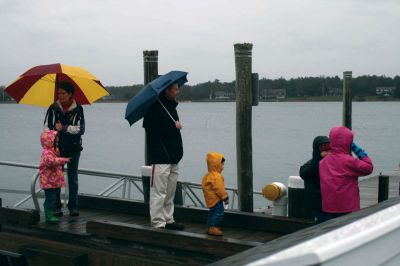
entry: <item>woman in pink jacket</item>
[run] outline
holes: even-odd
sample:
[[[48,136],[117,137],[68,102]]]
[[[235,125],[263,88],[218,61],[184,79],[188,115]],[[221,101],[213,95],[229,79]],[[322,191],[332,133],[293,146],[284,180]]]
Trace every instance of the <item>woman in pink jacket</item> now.
[[[368,156],[363,150],[353,143],[354,133],[346,127],[338,126],[331,129],[329,137],[331,149],[331,153],[320,161],[320,179],[322,202],[322,208],[324,212],[329,213],[329,218],[333,218],[356,211],[360,209],[360,199],[358,183],[358,177],[370,174],[373,170],[373,166],[372,162]],[[352,150],[358,158],[356,158],[350,154]]]
[[[57,131],[51,130],[46,130],[41,134],[40,138],[43,149],[41,157],[39,169],[40,175],[40,187],[44,190],[45,194],[45,200],[43,205],[46,219],[46,222],[53,223],[59,222],[59,217],[54,216],[53,212],[57,211],[57,197],[60,193],[60,189],[65,186],[64,174],[62,169],[62,165],[69,162],[70,158],[59,157],[59,154],[57,146],[58,138]]]

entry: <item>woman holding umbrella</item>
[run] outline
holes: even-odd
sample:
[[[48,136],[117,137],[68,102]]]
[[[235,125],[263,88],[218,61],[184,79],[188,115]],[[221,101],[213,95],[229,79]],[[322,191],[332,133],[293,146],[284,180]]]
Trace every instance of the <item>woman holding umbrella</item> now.
[[[36,66],[28,70],[17,78],[18,79],[8,86],[5,90],[8,94],[14,98],[17,103],[33,105],[48,108],[44,124],[45,129],[55,130],[59,132],[59,147],[61,156],[71,158],[68,164],[69,202],[68,206],[71,216],[79,216],[77,195],[78,191],[78,167],[80,155],[82,149],[81,135],[83,135],[85,130],[85,125],[83,109],[81,105],[86,104],[90,104],[103,97],[109,95],[106,89],[96,77],[81,67],[56,63],[58,64],[40,65]],[[60,210],[57,215],[62,215],[61,208],[60,193],[57,193]]]
[[[82,142],[81,135],[83,135],[85,130],[85,125],[84,114],[82,106],[76,103],[74,96],[74,88],[72,84],[68,82],[59,82],[56,84],[57,100],[48,108],[44,122],[44,128],[47,129],[59,131],[59,140],[58,147],[60,151],[60,156],[70,158],[67,171],[68,179],[69,195],[68,208],[71,216],[79,216],[78,193],[78,168],[80,156],[82,149]],[[60,194],[58,193],[57,198],[59,209],[55,214],[57,216],[62,216]]]

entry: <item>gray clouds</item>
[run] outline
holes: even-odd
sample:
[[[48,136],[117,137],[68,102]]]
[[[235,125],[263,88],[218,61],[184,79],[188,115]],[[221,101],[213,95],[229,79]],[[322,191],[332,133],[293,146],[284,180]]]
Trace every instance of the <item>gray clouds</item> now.
[[[355,76],[369,74],[394,76],[399,74],[400,64],[400,34],[397,28],[400,23],[400,1],[344,0],[331,1],[325,0],[270,0],[266,1],[210,0],[199,1],[189,0],[159,0],[155,1],[135,0],[64,1],[52,0],[0,0],[0,29],[1,43],[0,84],[7,85],[28,68],[39,64],[61,63],[82,66],[94,74],[106,85],[127,85],[143,83],[143,50],[159,50],[159,72],[164,73],[173,69],[189,71],[189,85],[212,80],[231,81],[235,79],[233,48],[233,43],[253,42],[253,71],[267,78],[330,75],[339,75],[346,70],[352,70]]]

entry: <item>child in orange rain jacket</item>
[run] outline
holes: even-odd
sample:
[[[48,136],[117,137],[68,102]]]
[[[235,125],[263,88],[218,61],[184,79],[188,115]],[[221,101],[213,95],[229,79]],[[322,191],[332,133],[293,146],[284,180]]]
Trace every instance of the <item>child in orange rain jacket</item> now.
[[[224,182],[224,178],[221,173],[223,169],[225,160],[222,154],[215,152],[208,153],[206,158],[208,169],[208,173],[203,177],[202,182],[202,187],[205,200],[207,206],[210,210],[207,223],[208,227],[207,234],[212,235],[218,236],[222,236],[224,234],[219,227],[219,225],[223,218],[224,214],[224,207],[223,202],[228,205],[229,201],[228,195],[225,189]]]
[[[39,169],[40,175],[40,187],[44,190],[45,194],[45,200],[43,205],[45,214],[46,222],[53,223],[59,223],[59,218],[53,215],[57,209],[58,195],[60,195],[60,189],[65,186],[64,174],[62,169],[62,165],[69,162],[70,158],[59,157],[59,154],[57,146],[58,138],[57,131],[51,130],[46,130],[41,134],[40,138],[43,149],[41,157]]]

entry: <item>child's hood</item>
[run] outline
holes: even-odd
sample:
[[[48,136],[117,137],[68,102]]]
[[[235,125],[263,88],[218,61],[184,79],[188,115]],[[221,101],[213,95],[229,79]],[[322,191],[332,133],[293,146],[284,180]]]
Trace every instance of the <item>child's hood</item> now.
[[[329,135],[331,150],[332,152],[345,153],[349,153],[350,147],[353,140],[354,135],[352,131],[349,129],[343,126],[338,126],[336,127],[335,127],[330,130],[330,135]]]
[[[54,148],[54,143],[56,138],[57,132],[58,131],[50,130],[44,130],[46,131],[42,132],[40,138],[42,147],[45,148],[49,149],[50,148]]]
[[[313,150],[312,157],[317,160],[321,160],[322,158],[320,154],[321,153],[319,147],[323,144],[331,142],[327,136],[318,136],[314,138],[313,143]]]
[[[222,172],[222,164],[223,154],[215,152],[211,152],[209,153],[208,153],[206,158],[208,169],[209,172],[216,171],[220,173]]]

